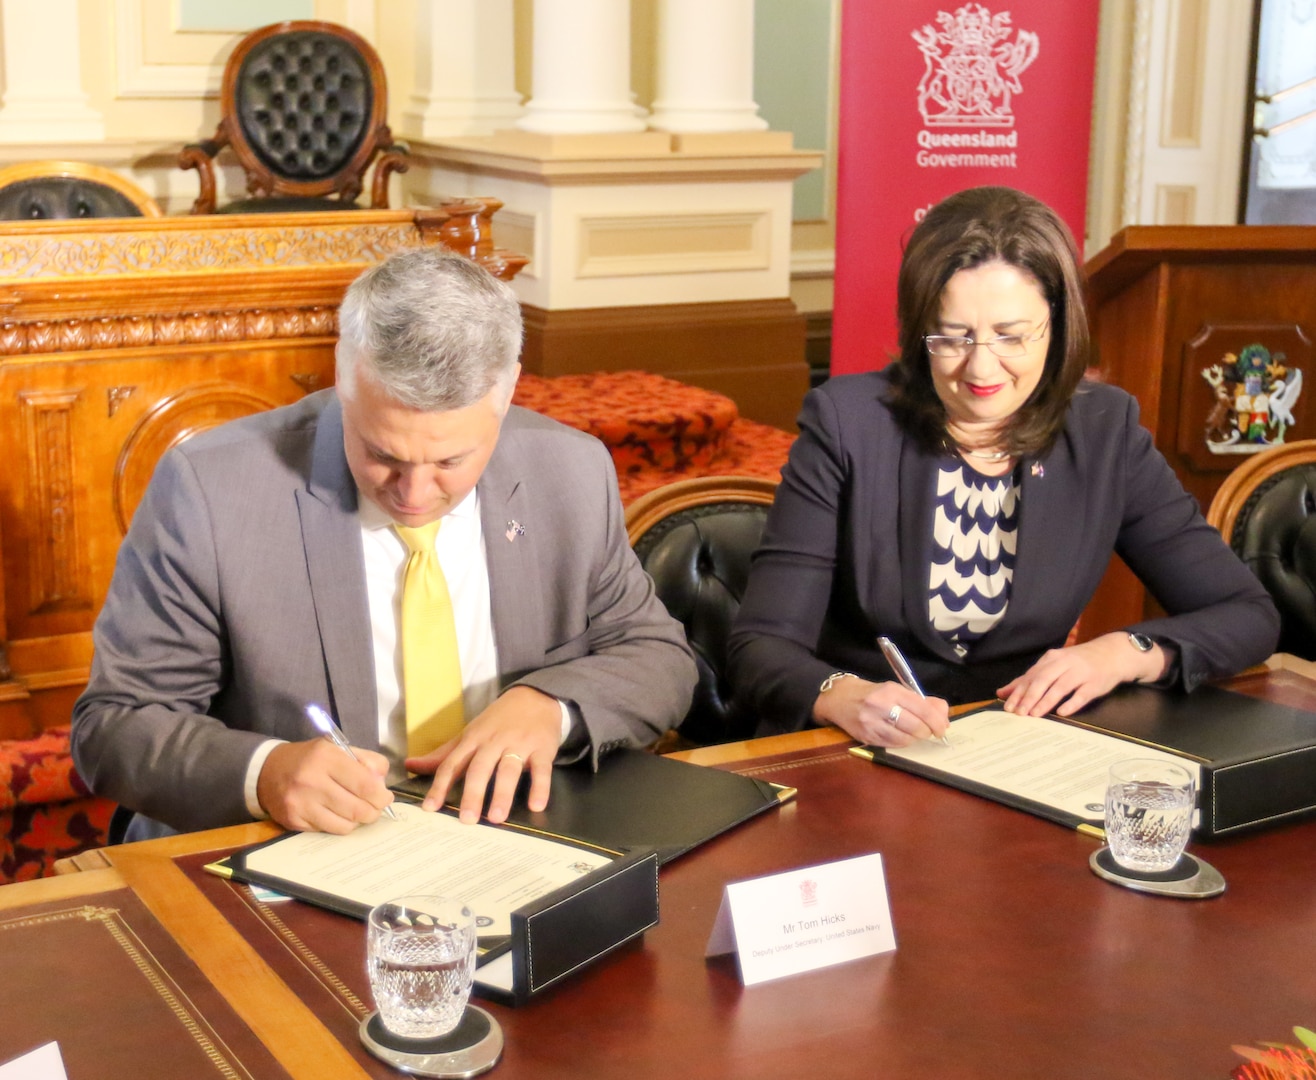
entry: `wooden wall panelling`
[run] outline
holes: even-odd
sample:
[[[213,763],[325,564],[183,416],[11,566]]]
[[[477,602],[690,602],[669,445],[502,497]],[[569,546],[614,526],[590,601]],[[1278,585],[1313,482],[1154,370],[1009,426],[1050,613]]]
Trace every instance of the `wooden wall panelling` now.
[[[523,359],[526,371],[545,376],[603,371],[643,370],[719,392],[737,401],[741,416],[792,431],[810,378],[805,357],[805,320],[789,299],[703,304],[679,304],[597,309],[546,310],[524,304],[526,338]],[[746,356],[747,364],[731,365],[727,357]]]
[[[1123,230],[1087,267],[1093,300],[1094,328],[1103,378],[1134,393],[1142,408],[1142,421],[1183,484],[1205,510],[1225,477],[1247,457],[1240,454],[1210,452],[1206,443],[1206,419],[1213,403],[1213,391],[1200,372],[1254,341],[1286,355],[1288,366],[1303,370],[1305,385],[1294,411],[1297,424],[1285,434],[1285,441],[1316,436],[1316,410],[1309,405],[1316,386],[1311,343],[1316,336],[1316,227],[1206,226],[1199,227],[1137,226]],[[1082,619],[1084,639],[1128,624],[1159,610],[1131,573],[1116,560]]]
[[[1311,368],[1311,338],[1316,332],[1316,250],[1307,275],[1285,266],[1225,266],[1208,268],[1176,267],[1172,274],[1169,331],[1165,360],[1162,421],[1177,437],[1164,440],[1163,450],[1205,511],[1227,474],[1247,458],[1240,454],[1211,452],[1206,445],[1205,420],[1214,395],[1201,373],[1204,367],[1224,363],[1226,353],[1237,355],[1246,345],[1261,344],[1271,352],[1285,353],[1285,366],[1303,371],[1305,385],[1296,410],[1297,425],[1285,435],[1286,441],[1316,436],[1316,415],[1307,408],[1316,385]]]
[[[45,637],[85,630],[108,585],[119,542],[160,456],[171,446],[226,421],[297,400],[306,392],[297,375],[311,386],[332,384],[333,338],[325,337],[274,347],[259,343],[169,350],[168,363],[147,350],[124,350],[110,359],[87,354],[0,366],[0,453],[17,466],[4,483],[7,497],[0,507],[0,526],[9,540],[3,557],[7,606],[6,635],[9,640]]]
[[[9,660],[4,631],[5,621],[5,601],[3,576],[0,572],[0,739],[22,738],[35,730],[29,711],[30,693],[25,684],[14,677]],[[3,566],[4,538],[3,527],[0,525],[0,566]]]
[[[1166,314],[1168,272],[1157,264],[1094,307],[1092,332],[1096,343],[1100,378],[1132,393],[1139,400],[1142,422],[1156,437],[1159,421],[1161,350]],[[1113,556],[1106,574],[1084,612],[1080,625],[1080,637],[1085,640],[1136,622],[1143,618],[1144,592],[1137,578],[1118,556]]]
[[[65,721],[91,664],[91,626],[108,587],[119,543],[161,453],[183,440],[233,418],[287,403],[332,383],[337,307],[347,286],[364,268],[401,249],[438,242],[471,256],[504,279],[514,275],[526,259],[494,248],[489,223],[497,201],[463,199],[435,209],[0,224],[0,461],[0,660],[0,737],[15,738]]]

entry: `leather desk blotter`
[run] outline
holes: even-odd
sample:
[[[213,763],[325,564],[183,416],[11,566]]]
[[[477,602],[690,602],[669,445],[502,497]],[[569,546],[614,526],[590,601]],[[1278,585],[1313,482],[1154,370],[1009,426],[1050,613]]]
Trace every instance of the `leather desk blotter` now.
[[[49,1041],[58,1042],[68,1076],[74,1080],[176,1080],[180,1078],[287,1078],[286,1072],[131,891],[120,889],[0,912],[0,950],[4,956],[0,990],[0,1061],[6,1061]]]

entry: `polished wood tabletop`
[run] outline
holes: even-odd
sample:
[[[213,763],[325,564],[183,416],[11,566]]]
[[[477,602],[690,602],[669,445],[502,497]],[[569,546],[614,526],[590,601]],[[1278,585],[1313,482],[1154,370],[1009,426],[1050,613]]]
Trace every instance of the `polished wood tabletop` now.
[[[1242,1061],[1232,1046],[1291,1041],[1292,1027],[1316,1022],[1316,966],[1309,961],[1316,918],[1316,821],[1301,822],[1190,850],[1222,871],[1229,889],[1216,900],[1178,901],[1135,893],[1099,880],[1087,866],[1096,841],[1066,828],[847,754],[849,740],[833,730],[686,752],[683,757],[798,788],[796,801],[746,823],[663,868],[660,926],[545,997],[519,1009],[488,1005],[504,1029],[507,1050],[495,1074],[507,1077],[864,1077],[1011,1078],[1224,1077]],[[382,1075],[348,1051],[349,1038],[330,1032],[323,1008],[300,999],[275,972],[268,957],[207,898],[208,883],[186,873],[184,856],[242,846],[275,834],[274,826],[258,824],[115,848],[78,860],[89,871],[0,889],[0,910],[125,887],[131,888],[292,1077]],[[871,852],[882,853],[898,949],[892,953],[746,988],[732,958],[704,959],[705,947],[726,883]],[[1250,674],[1230,686],[1316,712],[1316,682],[1289,670]],[[360,924],[341,920],[342,952],[322,961],[354,993],[364,993]]]

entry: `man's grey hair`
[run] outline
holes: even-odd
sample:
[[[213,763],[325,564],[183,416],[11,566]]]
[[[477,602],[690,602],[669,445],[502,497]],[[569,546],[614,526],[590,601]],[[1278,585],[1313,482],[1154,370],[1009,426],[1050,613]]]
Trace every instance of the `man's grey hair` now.
[[[387,395],[405,406],[427,411],[445,411],[471,406],[497,388],[500,407],[511,397],[522,340],[522,316],[514,291],[471,260],[441,248],[433,247],[398,253],[362,274],[349,286],[339,312],[339,344],[336,351],[336,380],[343,393],[352,394],[360,365]]]

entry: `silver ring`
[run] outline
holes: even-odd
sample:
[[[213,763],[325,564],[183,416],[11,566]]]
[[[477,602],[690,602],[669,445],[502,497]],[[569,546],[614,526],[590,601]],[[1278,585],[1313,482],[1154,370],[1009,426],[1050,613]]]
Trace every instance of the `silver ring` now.
[[[899,718],[903,711],[900,705],[896,704],[891,707],[887,717],[888,722],[893,726],[897,726]]]
[[[502,756],[499,761],[509,758],[513,758],[520,762],[524,763],[524,758],[520,755],[513,752],[505,752]]]

